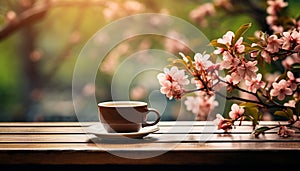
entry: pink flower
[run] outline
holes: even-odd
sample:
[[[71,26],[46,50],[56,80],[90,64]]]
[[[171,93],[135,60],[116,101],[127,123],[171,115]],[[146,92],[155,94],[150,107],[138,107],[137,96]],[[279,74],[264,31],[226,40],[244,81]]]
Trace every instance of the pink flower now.
[[[194,57],[194,61],[195,61],[196,68],[199,72],[201,70],[206,70],[214,64],[209,60],[210,56],[209,54],[203,54],[203,55],[200,53],[196,53]]]
[[[236,104],[232,104],[231,109],[231,111],[229,113],[230,118],[232,118],[234,120],[238,119],[244,112],[244,109],[238,105]]]
[[[222,68],[228,69],[232,68],[236,66],[240,63],[240,59],[236,58],[235,58],[227,51],[226,50],[223,54],[223,60],[220,65],[222,70]]]
[[[165,82],[161,82],[161,86],[162,86],[160,90],[162,94],[166,94],[166,98],[167,97],[171,100],[173,97],[177,99],[180,99],[182,96],[184,92],[183,87],[177,82],[163,81]]]
[[[181,85],[188,85],[189,83],[188,77],[189,76],[185,75],[185,71],[183,70],[179,70],[178,67],[174,66],[169,70],[168,68],[164,68],[164,73],[162,73],[158,74],[157,78],[159,79],[159,82],[167,80],[172,82],[175,81],[179,83]]]
[[[184,104],[186,105],[186,109],[189,111],[190,111],[194,114],[198,114],[200,109],[200,97],[196,97],[188,96],[185,101]]]
[[[257,63],[257,61],[252,61],[244,62],[243,60],[242,65],[238,66],[237,70],[237,74],[242,78],[239,79],[242,79],[251,80],[251,79],[256,77],[256,72],[258,71],[258,67],[256,67]]]
[[[243,39],[243,37],[240,37],[237,42],[236,42],[234,46],[236,51],[239,53],[243,53],[245,51],[245,47],[246,46],[242,45]]]
[[[288,83],[291,89],[291,90],[295,91],[297,88],[297,81],[294,76],[294,74],[290,71],[287,72],[287,77],[289,78]]]
[[[251,81],[245,80],[245,83],[248,88],[248,90],[254,93],[256,93],[257,89],[262,88],[264,88],[265,84],[265,82],[261,81],[262,77],[262,75],[263,74],[259,73],[256,78],[252,78]]]
[[[269,52],[265,50],[264,49],[261,53],[261,55],[263,58],[265,62],[270,63],[271,63],[271,57]]]
[[[215,96],[209,96],[201,95],[199,96],[193,97],[191,96],[187,97],[187,98],[184,103],[185,104],[188,111],[192,111],[192,113],[196,115],[195,120],[205,120],[206,118],[215,107],[218,106],[218,102],[216,101],[215,100]]]
[[[234,33],[231,31],[227,31],[225,35],[224,34],[222,38],[218,38],[217,41],[217,43],[223,44],[229,46],[232,44],[232,40],[234,36]]]
[[[267,3],[269,6],[267,8],[267,13],[272,15],[276,15],[278,11],[279,11],[283,8],[289,5],[287,4],[289,3],[282,1],[284,0],[268,0]]]
[[[162,86],[160,90],[162,94],[166,94],[166,96],[170,99],[172,99],[174,96],[176,99],[181,98],[182,94],[183,96],[184,90],[183,86],[189,84],[189,80],[186,78],[189,76],[185,75],[185,74],[184,70],[180,70],[175,66],[173,66],[170,70],[167,68],[164,69],[164,73],[160,73],[157,75],[157,79],[158,79],[161,86]]]
[[[294,54],[292,55],[287,57],[282,61],[282,65],[286,68],[290,68],[293,64],[298,63],[300,63],[300,55],[296,54]]]
[[[275,53],[279,51],[279,49],[283,42],[283,40],[279,39],[278,39],[277,35],[272,35],[268,38],[267,43],[268,43],[266,48],[264,49],[272,53]]]
[[[276,95],[279,100],[284,100],[285,96],[288,95],[292,95],[293,92],[292,91],[289,87],[288,89],[288,84],[286,80],[283,79],[279,81],[279,83],[274,82],[273,84],[272,82],[273,89],[271,89],[270,94],[270,95],[274,97],[275,97]]]
[[[195,9],[191,11],[189,15],[192,20],[198,23],[202,26],[206,26],[207,24],[206,18],[207,16],[211,16],[215,15],[216,11],[214,5],[211,3],[206,3],[202,5],[201,5]]]
[[[240,81],[244,78],[237,72],[232,72],[231,74],[231,78],[234,85],[236,85],[240,83]]]
[[[271,25],[271,31],[272,29],[275,34],[278,33],[282,33],[284,30],[285,29],[281,26],[275,25]]]
[[[234,85],[236,85],[240,82],[238,81],[235,79],[233,79],[231,75],[226,75],[225,79],[227,83]]]
[[[292,43],[300,44],[300,33],[295,30],[291,31],[293,32],[285,32],[281,33],[283,34],[283,37],[281,38],[283,41],[282,49],[289,50],[291,50]]]
[[[296,101],[294,100],[290,100],[286,103],[284,103],[284,106],[291,107],[295,107],[296,103]]]
[[[280,127],[277,133],[280,137],[288,137],[294,134],[295,134],[295,130],[289,129],[285,126],[280,126]]]
[[[225,119],[224,118],[221,114],[217,114],[216,117],[217,118],[213,121],[215,125],[216,125],[218,130],[222,129],[226,131],[224,132],[226,132],[231,129],[232,129],[233,122],[231,120]]]
[[[166,38],[164,40],[164,46],[167,51],[171,53],[176,53],[180,51],[185,52],[189,51],[188,50],[187,46],[183,43],[188,41],[186,37],[181,34],[177,32],[172,30],[172,31],[167,32]]]
[[[231,1],[229,0],[214,0],[214,4],[216,7],[223,8],[229,11],[233,10],[233,6]]]
[[[270,15],[266,17],[266,21],[268,25],[274,25],[278,19],[278,17],[274,15]]]
[[[226,50],[223,48],[217,47],[216,51],[215,49],[213,53],[216,54],[221,54]]]

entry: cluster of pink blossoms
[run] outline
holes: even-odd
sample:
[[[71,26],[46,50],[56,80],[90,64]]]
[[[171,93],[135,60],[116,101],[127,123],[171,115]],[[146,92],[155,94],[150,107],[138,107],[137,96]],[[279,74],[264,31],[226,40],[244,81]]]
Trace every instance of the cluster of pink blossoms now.
[[[164,73],[160,73],[157,77],[161,86],[161,93],[166,95],[170,99],[174,98],[178,99],[182,98],[185,94],[192,94],[195,96],[188,96],[184,102],[186,106],[188,111],[192,111],[196,115],[195,118],[197,120],[201,120],[205,119],[208,115],[219,103],[215,100],[215,94],[212,92],[219,87],[214,83],[219,82],[218,79],[219,79],[217,70],[220,65],[218,64],[214,64],[209,60],[210,56],[209,54],[204,54],[196,53],[192,61],[189,56],[185,56],[183,53],[179,53],[183,59],[183,62],[187,65],[189,73],[193,76],[189,82],[188,75],[185,74],[186,69],[179,70],[175,65],[170,70],[166,68]],[[184,86],[190,84],[188,83],[195,84],[195,90],[186,90]]]
[[[157,77],[161,86],[161,93],[165,94],[169,99],[180,99],[185,95],[189,95],[184,102],[188,111],[194,112],[196,120],[204,120],[218,105],[215,95],[219,95],[227,100],[232,100],[231,109],[228,114],[226,119],[220,114],[215,114],[216,118],[214,121],[219,129],[227,131],[232,129],[235,121],[249,120],[253,122],[254,127],[266,112],[270,113],[269,109],[275,109],[274,115],[287,117],[289,125],[278,125],[279,129],[278,135],[285,137],[293,134],[294,130],[288,129],[293,125],[299,125],[300,105],[300,75],[299,71],[300,65],[300,34],[297,22],[292,26],[279,28],[279,24],[275,20],[281,9],[288,5],[282,0],[269,0],[268,3],[267,13],[270,14],[267,19],[273,30],[277,28],[273,35],[269,35],[260,31],[255,33],[254,37],[247,38],[250,42],[245,41],[243,35],[251,25],[247,24],[240,27],[236,32],[228,31],[220,38],[211,41],[210,45],[216,48],[212,54],[196,53],[193,58],[180,52],[182,59],[175,61],[184,64],[183,70],[174,65],[170,70],[165,68],[164,73],[160,73]],[[264,65],[268,64],[272,65],[281,61],[284,72],[280,74],[271,81],[263,73]],[[218,63],[214,63],[210,60],[211,56],[219,56],[222,60]],[[236,91],[252,96],[251,100],[245,96],[237,96]],[[195,85],[195,89],[191,90],[184,89],[190,83]],[[258,128],[253,132],[257,135],[268,129],[262,129]],[[220,93],[219,90],[225,87],[227,91],[226,95]],[[273,17],[271,26],[270,17]],[[226,74],[221,76],[222,71]],[[278,74],[276,73],[267,73],[270,74]]]
[[[167,68],[164,69],[164,73],[160,73],[157,77],[162,87],[161,86],[160,92],[164,94],[171,100],[174,96],[174,98],[179,99],[181,98],[184,92],[184,85],[188,85],[189,84],[189,80],[187,78],[188,76],[184,73],[185,71],[184,70],[180,70],[176,67],[175,66],[170,69],[170,70]]]
[[[255,100],[251,100],[238,97],[231,97],[231,99],[254,104],[254,106],[250,107],[242,103],[242,105],[232,104],[229,114],[229,119],[224,119],[219,113],[215,122],[219,129],[223,129],[227,131],[232,128],[234,121],[248,119],[252,120],[251,115],[245,113],[245,106],[248,110],[252,108],[258,109],[263,108],[275,108],[283,112],[283,114],[289,114],[289,119],[292,125],[299,121],[299,107],[295,105],[300,103],[299,93],[300,78],[296,78],[293,72],[299,77],[299,72],[292,71],[293,69],[292,65],[298,65],[300,57],[300,40],[299,42],[300,34],[298,29],[294,28],[285,32],[269,35],[261,32],[252,39],[252,43],[250,44],[243,42],[243,37],[235,38],[235,34],[229,30],[222,38],[217,39],[213,44],[218,48],[214,52],[214,54],[222,55],[222,61],[220,64],[220,68],[226,70],[227,72],[224,83],[226,83],[229,91],[236,89],[245,93],[253,96]],[[273,82],[264,81],[262,73],[259,73],[259,61],[261,66],[265,65],[261,61],[270,64],[279,60],[282,60],[282,65],[289,56],[292,56],[295,60],[288,65],[283,65],[285,72],[277,77]],[[289,129],[285,126],[281,126],[278,135],[285,137],[290,135],[295,131]],[[246,87],[245,88],[240,85],[243,80]],[[259,110],[254,115],[258,114],[262,115]],[[296,119],[292,116],[297,116]]]

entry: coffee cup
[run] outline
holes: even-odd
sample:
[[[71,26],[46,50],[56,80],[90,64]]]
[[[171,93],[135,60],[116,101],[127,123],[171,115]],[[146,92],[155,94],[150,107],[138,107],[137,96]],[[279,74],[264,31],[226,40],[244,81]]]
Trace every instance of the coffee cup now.
[[[98,103],[99,115],[99,119],[106,131],[110,133],[116,132],[117,133],[138,132],[141,128],[156,125],[160,120],[160,114],[157,110],[153,108],[148,108],[147,102],[137,101],[108,101],[104,102]],[[156,120],[152,122],[147,121],[147,115],[151,113],[156,113]]]

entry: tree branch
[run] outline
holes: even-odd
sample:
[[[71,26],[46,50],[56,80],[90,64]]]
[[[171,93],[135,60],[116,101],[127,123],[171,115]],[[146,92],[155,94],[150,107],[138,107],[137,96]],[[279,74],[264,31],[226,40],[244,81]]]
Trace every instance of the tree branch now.
[[[49,4],[47,3],[43,3],[43,5],[41,5],[35,6],[23,12],[18,16],[12,20],[8,22],[5,26],[0,29],[0,40],[4,39],[12,34],[21,28],[36,22],[40,20],[44,17],[47,12],[49,8]]]
[[[8,37],[20,29],[28,25],[35,23],[42,20],[50,9],[55,7],[70,6],[80,6],[78,7],[87,6],[92,6],[96,5],[101,6],[105,5],[105,1],[94,0],[84,1],[78,1],[80,0],[72,1],[64,1],[48,0],[43,1],[45,2],[41,2],[25,11],[21,13],[15,18],[7,23],[7,24],[0,28],[0,41]]]

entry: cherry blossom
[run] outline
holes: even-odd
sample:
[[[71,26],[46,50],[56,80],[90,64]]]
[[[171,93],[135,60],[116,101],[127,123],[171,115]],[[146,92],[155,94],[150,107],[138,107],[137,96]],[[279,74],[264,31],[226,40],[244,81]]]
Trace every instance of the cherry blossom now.
[[[294,100],[290,100],[286,103],[284,103],[284,106],[291,107],[295,107],[296,103],[296,101]]]
[[[292,55],[287,57],[283,60],[282,61],[282,65],[286,68],[290,68],[292,65],[296,63],[300,63],[300,56],[298,54],[294,54]]]
[[[236,51],[239,53],[243,53],[245,51],[245,47],[242,43],[243,41],[243,37],[240,37],[237,42],[236,42],[234,46]]]
[[[232,118],[234,120],[238,119],[244,112],[245,111],[244,108],[243,108],[238,105],[234,103],[233,105],[232,103],[231,110],[229,113],[230,118]]]
[[[221,44],[223,44],[229,46],[232,44],[232,40],[234,36],[234,33],[232,31],[228,31],[227,33],[226,31],[226,34],[222,36],[222,38],[217,39],[217,42]]]
[[[278,52],[281,45],[282,45],[283,41],[282,39],[278,39],[277,35],[271,35],[268,39],[267,41],[268,43],[267,47],[264,49],[272,53]]]
[[[157,75],[157,79],[158,79],[161,86],[162,86],[160,90],[162,94],[166,94],[166,95],[169,99],[176,98],[176,99],[181,98],[184,92],[184,85],[188,85],[189,83],[188,76],[186,75],[184,70],[180,70],[175,66],[173,66],[170,70],[167,68],[164,69],[164,73],[161,73]]]
[[[240,62],[241,61],[237,58],[235,58],[227,51],[226,50],[223,54],[223,60],[220,65],[221,67],[221,69],[229,69],[233,67],[233,66],[237,66]]]
[[[241,80],[242,79],[251,80],[251,79],[256,77],[256,72],[258,71],[258,67],[255,65],[257,65],[257,61],[247,61],[249,62],[242,61],[242,64],[238,66],[237,71],[237,75],[239,75]]]
[[[269,15],[271,16],[267,16],[266,19],[267,24],[272,25],[274,25],[278,19],[279,18],[275,15]]]
[[[291,50],[292,46],[293,43],[300,44],[300,33],[295,30],[291,31],[293,32],[285,32],[281,33],[283,34],[283,37],[281,38],[283,42],[282,49],[289,50]]]
[[[283,1],[284,0],[268,0],[267,2],[268,6],[266,10],[266,11],[269,15],[266,18],[267,24],[269,25],[270,29],[274,31],[274,33],[281,33],[285,30],[284,29],[281,25],[278,25],[278,21],[279,19],[278,15],[281,10],[287,6],[288,6],[288,3]]]
[[[271,63],[271,59],[272,60],[269,52],[265,50],[264,49],[261,53],[261,55],[263,58],[265,62],[270,63]]]
[[[231,85],[236,85],[240,82],[238,81],[237,81],[231,78],[233,77],[230,75],[226,75],[225,79],[227,83],[229,83]],[[231,89],[231,86],[230,87]]]
[[[233,72],[233,74],[232,72],[230,76],[232,80],[232,82],[235,86],[236,85],[240,83],[240,82],[243,78],[239,73],[235,72]]]
[[[206,17],[215,15],[216,11],[214,5],[211,3],[206,3],[204,4],[199,6],[195,9],[190,12],[190,18],[194,21],[198,23],[203,26],[206,26],[207,24]]]
[[[300,19],[282,18],[280,11],[289,4],[281,0],[267,0],[267,23],[273,33],[269,34],[259,30],[254,32],[254,37],[249,38],[244,36],[245,31],[251,26],[251,23],[242,25],[238,30],[234,31],[229,30],[220,38],[215,39],[211,41],[210,45],[214,47],[212,54],[196,52],[193,59],[184,55],[181,51],[179,54],[183,60],[178,60],[173,63],[182,65],[183,64],[186,70],[180,70],[175,66],[170,69],[164,69],[164,73],[160,73],[157,77],[161,86],[161,92],[169,98],[181,99],[184,95],[189,95],[184,102],[187,110],[192,112],[195,116],[195,120],[204,120],[220,104],[216,99],[217,95],[226,100],[233,100],[227,119],[220,114],[216,114],[216,118],[214,122],[218,128],[227,131],[233,127],[235,121],[242,122],[244,119],[251,120],[255,131],[258,121],[266,118],[266,114],[271,119],[271,115],[276,111],[288,112],[287,118],[291,124],[283,126],[279,125],[273,128],[279,128],[278,135],[282,137],[286,137],[291,135],[295,132],[290,129],[293,123],[299,122],[299,115],[297,112],[299,109],[300,93],[299,89],[300,81],[298,70],[300,59]],[[281,64],[283,68],[279,69],[274,72],[268,72],[268,67],[264,68],[266,63],[271,66],[277,66]],[[183,87],[191,83],[194,89],[188,90]],[[222,87],[226,87],[227,92],[225,94],[218,92]],[[253,134],[258,135],[265,130],[260,129]],[[184,71],[190,74],[190,81]],[[214,60],[220,56],[221,61]],[[281,23],[286,20],[291,23]],[[214,64],[211,59],[218,62]],[[245,38],[251,42],[249,44]]]
[[[186,105],[186,109],[189,111],[190,111],[194,114],[198,114],[200,109],[199,104],[200,106],[200,97],[198,97],[188,96],[185,101],[184,104]]]
[[[214,64],[209,60],[207,60],[211,57],[210,56],[209,54],[203,54],[203,55],[200,53],[196,53],[194,57],[195,65],[197,70],[201,70],[202,69],[206,70],[211,66]]]
[[[257,89],[262,88],[264,88],[266,84],[264,84],[266,83],[262,81],[262,75],[263,74],[259,73],[256,78],[252,78],[251,81],[247,80],[245,80],[245,83],[248,88],[248,90],[254,93],[256,93]]]
[[[216,114],[216,118],[213,122],[217,127],[218,130],[222,129],[226,132],[231,129],[232,129],[232,125],[233,125],[232,121],[229,120],[224,118],[221,114]]]
[[[216,54],[221,54],[226,50],[223,48],[217,47],[214,51],[213,53]]]
[[[295,91],[297,88],[297,81],[294,76],[294,74],[290,71],[287,72],[287,77],[289,78],[288,81],[287,81],[291,89],[291,90]]]
[[[281,80],[277,83],[275,82],[272,84],[273,88],[272,90],[271,88],[270,94],[271,96],[279,98],[277,99],[279,100],[284,100],[285,96],[288,95],[292,95],[293,92],[292,91],[288,86],[288,84],[286,80],[283,79]]]
[[[229,0],[214,0],[214,3],[216,7],[220,7],[230,11],[231,10],[233,9],[233,6],[231,1]]]
[[[232,48],[232,47],[231,47],[234,36],[235,36],[233,32],[231,31],[227,31],[229,32],[225,32],[227,33],[221,37],[223,38],[218,38],[217,41],[217,43],[223,44],[227,46],[228,48]],[[245,51],[245,45],[241,44],[243,43],[243,37],[240,37],[236,42],[233,47],[231,50],[241,54],[242,53]],[[221,54],[225,51],[227,51],[223,48],[219,48],[219,47],[213,52],[216,54]]]
[[[185,75],[185,71],[183,70],[179,70],[178,67],[174,66],[169,70],[168,68],[164,68],[164,72],[165,74],[162,73],[158,74],[157,78],[158,78],[160,82],[163,81],[168,80],[172,82],[172,81],[176,81],[177,82],[181,85],[185,85],[189,84],[189,81],[187,77],[189,76]]]
[[[196,115],[195,120],[200,120],[203,118],[204,118],[209,115],[212,110],[219,104],[216,100],[215,102],[215,96],[203,96],[199,95],[201,96],[194,96],[196,97],[191,96],[187,97],[187,98],[184,103],[185,104],[188,111],[192,111],[192,113]]]
[[[289,3],[282,1],[284,0],[268,0],[267,3],[269,5],[266,10],[268,14],[275,15],[276,15],[278,11],[279,11],[283,8],[289,5],[287,4]]]
[[[285,126],[280,126],[279,130],[278,130],[277,134],[282,137],[288,137],[294,134],[295,134],[295,130],[289,129]]]

